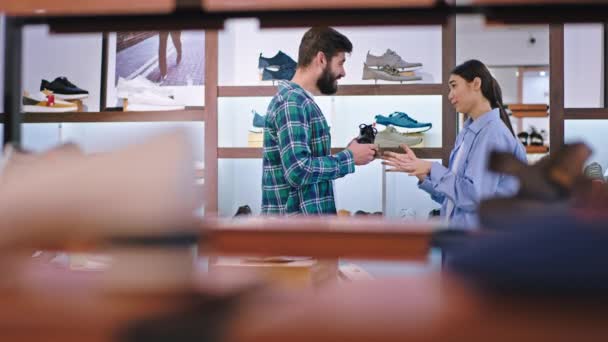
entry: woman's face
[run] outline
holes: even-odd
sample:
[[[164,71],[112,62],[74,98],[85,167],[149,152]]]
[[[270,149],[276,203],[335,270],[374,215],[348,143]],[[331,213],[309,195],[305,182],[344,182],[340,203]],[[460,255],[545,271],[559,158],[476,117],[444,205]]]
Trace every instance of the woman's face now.
[[[474,85],[475,81],[469,82],[460,76],[452,74],[449,79],[449,87],[450,91],[448,97],[449,100],[457,112],[462,113],[469,113],[478,100],[478,95]]]

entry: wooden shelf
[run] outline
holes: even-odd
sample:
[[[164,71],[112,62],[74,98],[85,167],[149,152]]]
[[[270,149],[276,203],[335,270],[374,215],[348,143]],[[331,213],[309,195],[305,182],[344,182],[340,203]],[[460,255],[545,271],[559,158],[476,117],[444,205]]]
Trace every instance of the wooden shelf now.
[[[51,1],[43,0],[17,0],[15,1],[2,1],[0,8],[0,12],[10,15],[31,16],[56,15],[84,15],[88,14],[95,15],[126,14],[158,14],[169,13],[175,9],[175,0],[106,0],[102,1],[94,0],[55,0]]]
[[[564,108],[564,119],[569,120],[577,120],[608,119],[608,108]]]
[[[262,158],[263,152],[263,148],[235,148],[225,147],[223,148],[218,148],[218,158],[225,159],[253,159]],[[414,151],[419,158],[430,159],[442,159],[442,148],[413,148]],[[344,148],[332,148],[330,153],[334,154],[344,150]],[[382,149],[385,151],[404,152],[399,149]]]
[[[362,257],[368,259],[398,259],[423,260],[427,258],[433,232],[437,230],[435,223],[407,223],[372,217],[341,217],[276,218],[268,219],[257,217],[238,219],[204,219],[200,228],[207,233],[207,239],[201,239],[201,250],[209,249],[218,254],[255,255],[302,255],[318,257]]]
[[[204,122],[206,117],[204,108],[195,110],[169,111],[135,112],[110,111],[104,112],[80,112],[58,113],[22,113],[22,123],[86,123],[109,122],[192,122]],[[1,122],[4,122],[4,115],[0,115]]]
[[[526,146],[526,153],[529,154],[544,154],[549,152],[549,147],[547,146],[534,146],[528,145],[530,146]]]
[[[549,113],[545,111],[546,112],[538,111],[512,111],[512,116],[518,118],[529,118],[548,117]]]
[[[373,1],[365,0],[338,0],[330,1],[320,0],[298,1],[274,0],[232,0],[228,1],[224,0],[201,0],[203,9],[209,12],[224,12],[247,11],[292,10],[348,9],[367,9],[398,8],[413,7],[417,8],[424,7],[432,7],[436,5],[436,0],[377,0]]]
[[[372,84],[362,84],[360,85],[340,85],[337,96],[360,96],[397,95],[443,95],[445,89],[442,84],[382,84],[378,85]],[[267,85],[269,86],[218,86],[218,97],[271,97],[275,95],[277,91],[277,86]]]

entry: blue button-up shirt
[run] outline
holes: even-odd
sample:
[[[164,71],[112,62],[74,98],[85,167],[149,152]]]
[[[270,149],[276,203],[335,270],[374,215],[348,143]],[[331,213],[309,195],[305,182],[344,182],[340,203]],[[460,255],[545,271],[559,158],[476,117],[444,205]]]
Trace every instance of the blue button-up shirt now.
[[[441,216],[449,215],[449,227],[462,228],[475,228],[479,226],[478,213],[478,207],[481,200],[487,198],[513,195],[518,189],[519,185],[517,179],[513,177],[489,171],[487,167],[490,154],[493,150],[512,153],[519,159],[526,162],[526,153],[524,147],[512,134],[500,118],[499,109],[494,109],[474,120],[470,118],[465,121],[464,126],[456,138],[455,146],[451,153],[448,169],[438,162],[433,163],[430,174],[419,184],[419,188],[429,193],[434,201],[442,204]],[[451,213],[446,213],[448,200],[453,201],[454,207]],[[454,158],[458,152],[462,153],[458,165],[454,169]]]

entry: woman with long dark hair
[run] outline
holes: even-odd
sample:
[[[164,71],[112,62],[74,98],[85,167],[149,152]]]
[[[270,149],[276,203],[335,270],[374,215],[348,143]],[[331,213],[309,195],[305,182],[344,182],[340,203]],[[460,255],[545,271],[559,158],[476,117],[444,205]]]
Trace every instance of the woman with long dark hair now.
[[[517,180],[509,176],[492,172],[487,169],[488,158],[492,151],[510,152],[523,162],[527,161],[523,145],[516,139],[508,116],[503,107],[500,87],[485,65],[477,60],[470,60],[454,68],[449,79],[449,100],[458,113],[465,113],[468,117],[456,139],[455,146],[450,155],[449,168],[439,163],[418,159],[412,150],[403,144],[405,154],[385,152],[383,164],[393,168],[386,171],[405,172],[419,179],[419,187],[430,194],[433,200],[442,204],[441,214],[452,227],[467,228],[477,227],[478,223],[477,209],[480,201],[485,198],[510,195],[518,190]]]

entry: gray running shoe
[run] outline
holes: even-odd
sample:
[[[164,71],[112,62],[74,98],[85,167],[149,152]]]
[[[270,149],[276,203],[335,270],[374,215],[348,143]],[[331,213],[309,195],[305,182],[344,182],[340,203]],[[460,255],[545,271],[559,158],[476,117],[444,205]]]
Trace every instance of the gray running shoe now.
[[[603,182],[605,181],[604,179],[602,166],[598,163],[597,162],[593,162],[585,167],[584,170],[584,175],[593,180],[599,180]]]
[[[405,134],[400,133],[392,126],[387,126],[387,128],[377,134],[374,143],[380,148],[398,148],[400,144],[405,144],[409,146],[414,146],[420,144],[423,140],[423,138],[418,136],[409,136]]]
[[[385,68],[384,70],[376,69],[368,67],[368,65],[364,63],[363,75],[362,79],[365,80],[373,79],[374,80],[382,80],[400,82],[404,82],[422,80],[422,78],[418,76],[403,76],[398,73],[400,72],[394,73],[390,73],[385,70],[391,70]]]
[[[366,64],[370,66],[374,66],[379,67],[384,66],[388,66],[401,69],[409,69],[418,68],[422,67],[422,63],[409,63],[404,60],[394,51],[388,49],[382,56],[377,56],[371,55],[369,51],[368,51],[366,59]]]

